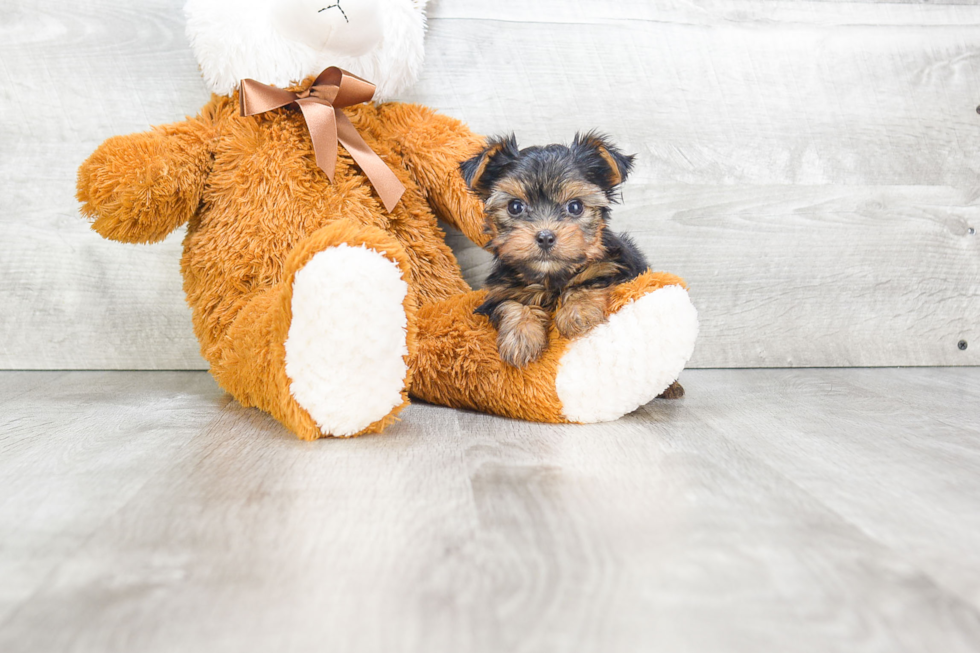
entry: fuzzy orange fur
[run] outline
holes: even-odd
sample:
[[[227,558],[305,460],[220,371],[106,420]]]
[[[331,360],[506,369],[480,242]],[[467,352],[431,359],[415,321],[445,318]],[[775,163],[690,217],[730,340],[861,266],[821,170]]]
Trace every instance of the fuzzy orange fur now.
[[[298,111],[286,108],[251,117],[239,117],[237,93],[233,97],[214,96],[196,117],[144,133],[107,139],[81,167],[78,178],[78,197],[95,230],[109,239],[135,243],[157,242],[187,222],[181,265],[185,289],[202,352],[219,384],[245,405],[264,409],[305,440],[322,437],[311,417],[291,396],[284,363],[294,275],[317,253],[337,244],[366,245],[397,263],[411,290],[404,306],[408,314],[409,392],[423,399],[451,406],[475,408],[503,415],[545,421],[561,421],[561,407],[554,388],[555,368],[566,343],[551,329],[551,345],[540,360],[522,371],[501,363],[496,350],[496,333],[484,317],[472,314],[484,294],[470,291],[436,221],[441,218],[481,245],[485,243],[483,206],[466,188],[456,166],[479,151],[485,142],[459,122],[414,104],[360,104],[343,110],[370,146],[387,163],[407,190],[391,214],[384,210],[370,183],[341,146],[333,184],[316,165],[307,128]],[[644,276],[611,292],[610,311],[618,308],[616,297],[630,299],[668,283]],[[378,432],[394,419],[400,407],[362,432]],[[303,90],[311,80],[290,90]]]
[[[569,343],[553,325],[549,331],[549,345],[540,358],[521,369],[502,362],[497,351],[497,334],[485,316],[473,314],[473,310],[483,302],[487,292],[475,291],[423,306],[418,310],[417,323],[420,337],[409,364],[414,373],[411,394],[428,402],[535,421],[566,423],[555,387],[558,365]],[[671,274],[647,272],[628,282],[612,288],[609,294],[607,314],[615,313],[628,304],[657,289],[674,285],[685,286],[682,279]]]

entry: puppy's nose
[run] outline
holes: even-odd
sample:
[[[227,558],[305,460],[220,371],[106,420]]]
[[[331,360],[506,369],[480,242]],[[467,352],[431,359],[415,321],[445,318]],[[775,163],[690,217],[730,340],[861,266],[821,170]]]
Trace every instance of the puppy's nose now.
[[[541,230],[536,235],[536,241],[541,248],[546,250],[552,248],[556,242],[557,238],[554,232],[550,230]]]

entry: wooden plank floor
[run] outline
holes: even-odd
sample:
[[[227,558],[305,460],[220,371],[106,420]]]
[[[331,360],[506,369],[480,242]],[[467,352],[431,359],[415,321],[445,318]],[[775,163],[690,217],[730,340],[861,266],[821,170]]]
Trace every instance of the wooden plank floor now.
[[[242,409],[199,372],[13,372],[0,374],[0,651],[208,651],[781,651],[980,651],[980,368],[856,370],[697,370],[684,374],[688,397],[674,404],[659,400],[612,424],[588,426],[537,425],[419,404],[385,435],[344,441],[299,442],[258,411]]]

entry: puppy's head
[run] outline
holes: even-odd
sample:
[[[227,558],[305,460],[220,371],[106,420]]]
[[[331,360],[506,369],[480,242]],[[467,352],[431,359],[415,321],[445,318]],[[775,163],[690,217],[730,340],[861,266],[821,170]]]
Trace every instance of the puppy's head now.
[[[571,146],[551,145],[519,149],[514,136],[490,139],[483,152],[460,165],[463,177],[473,192],[484,201],[488,233],[493,237],[487,247],[500,259],[534,277],[562,274],[588,261],[603,257],[602,231],[609,216],[609,205],[615,201],[617,187],[625,180],[632,168],[633,157],[625,155],[602,135],[591,132],[576,136]]]

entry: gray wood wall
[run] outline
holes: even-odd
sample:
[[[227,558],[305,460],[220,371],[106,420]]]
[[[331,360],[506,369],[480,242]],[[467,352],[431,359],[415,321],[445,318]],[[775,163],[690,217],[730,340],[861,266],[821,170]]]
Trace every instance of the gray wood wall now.
[[[633,233],[656,267],[686,276],[703,322],[693,367],[920,365],[975,365],[980,363],[980,30],[980,6],[971,2],[853,2],[746,0],[435,0],[431,5],[426,71],[408,99],[434,106],[486,134],[514,130],[523,144],[569,140],[577,129],[602,128],[639,159],[613,223]],[[155,246],[129,246],[103,241],[80,219],[73,195],[76,166],[105,138],[192,115],[208,97],[185,38],[179,0],[7,1],[0,6],[0,365],[8,369],[203,369],[179,285],[180,233]],[[488,255],[451,235],[470,282],[477,286],[488,268]]]

